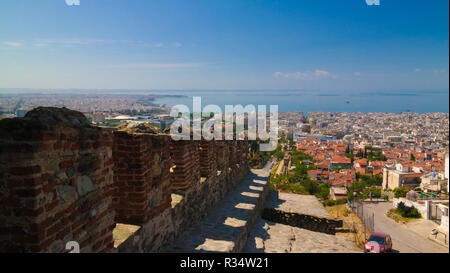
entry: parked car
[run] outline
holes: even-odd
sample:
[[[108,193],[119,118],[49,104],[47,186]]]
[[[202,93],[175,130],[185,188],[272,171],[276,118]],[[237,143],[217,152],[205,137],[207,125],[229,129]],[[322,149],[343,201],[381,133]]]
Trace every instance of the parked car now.
[[[378,232],[374,233],[372,233],[369,238],[366,242],[365,244],[364,251],[367,253],[381,253],[392,252],[392,241],[391,237],[387,234]]]

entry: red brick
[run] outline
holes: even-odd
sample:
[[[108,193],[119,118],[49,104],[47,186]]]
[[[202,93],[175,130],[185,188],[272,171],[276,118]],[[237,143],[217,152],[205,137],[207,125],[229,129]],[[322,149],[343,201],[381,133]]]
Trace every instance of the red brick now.
[[[73,161],[69,160],[70,161],[66,161],[60,162],[59,167],[62,169],[70,168],[74,166],[74,165]]]
[[[25,167],[14,167],[9,169],[9,173],[19,176],[29,175],[38,173],[41,171],[41,167],[37,165],[33,166]]]
[[[34,197],[38,195],[42,192],[42,189],[40,188],[34,188],[30,189],[19,189],[15,191],[15,194],[20,197]]]

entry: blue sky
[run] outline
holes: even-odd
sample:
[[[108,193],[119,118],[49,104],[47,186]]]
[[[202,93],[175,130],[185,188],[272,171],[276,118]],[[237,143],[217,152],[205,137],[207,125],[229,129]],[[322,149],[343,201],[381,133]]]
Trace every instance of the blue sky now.
[[[0,0],[0,88],[61,88],[138,89],[299,89],[335,91],[420,90],[449,90],[449,0],[381,0],[379,6],[367,6],[365,0],[256,0],[80,0],[80,6],[67,6],[64,0]]]

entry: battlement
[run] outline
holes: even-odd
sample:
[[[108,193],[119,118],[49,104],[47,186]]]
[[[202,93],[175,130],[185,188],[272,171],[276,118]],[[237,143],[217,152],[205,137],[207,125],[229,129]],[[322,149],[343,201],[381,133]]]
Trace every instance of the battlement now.
[[[23,118],[0,120],[0,252],[66,252],[66,243],[73,240],[79,243],[81,252],[157,252],[175,240],[184,229],[199,220],[232,188],[248,173],[247,159],[248,141],[174,141],[169,135],[158,133],[153,127],[141,124],[131,124],[117,130],[90,126],[82,113],[63,108],[40,107],[31,111]],[[131,225],[136,227],[131,233],[120,239],[114,238],[113,232],[117,227]]]

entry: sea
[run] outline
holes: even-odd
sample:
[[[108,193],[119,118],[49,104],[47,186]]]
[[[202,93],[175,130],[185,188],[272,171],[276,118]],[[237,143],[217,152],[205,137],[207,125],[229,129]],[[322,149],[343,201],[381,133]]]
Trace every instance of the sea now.
[[[270,105],[278,105],[278,112],[332,112],[384,112],[395,113],[410,112],[423,113],[438,112],[449,113],[449,90],[419,91],[368,91],[360,92],[350,91],[346,92],[307,90],[186,90],[103,90],[99,89],[91,90],[86,89],[40,90],[0,89],[0,100],[2,94],[15,94],[38,93],[48,94],[55,93],[92,94],[118,94],[173,95],[158,97],[154,102],[160,104],[164,104],[169,107],[181,104],[187,106],[192,110],[193,97],[201,97],[202,107],[211,104],[218,105],[224,111],[226,105],[266,105],[268,110]]]
[[[244,106],[250,104],[255,105],[278,105],[278,112],[295,112],[299,111],[308,112],[388,112],[392,113],[411,112],[423,113],[436,112],[449,113],[449,91],[397,92],[343,92],[297,91],[288,90],[282,91],[239,91],[235,90],[231,91],[195,91],[174,91],[166,92],[162,91],[154,94],[159,94],[184,95],[181,97],[162,97],[155,100],[155,103],[162,103],[168,106],[173,106],[179,104],[187,105],[191,109],[194,96],[201,97],[202,107],[211,104],[219,105],[223,110],[225,105],[233,105],[240,104]]]

